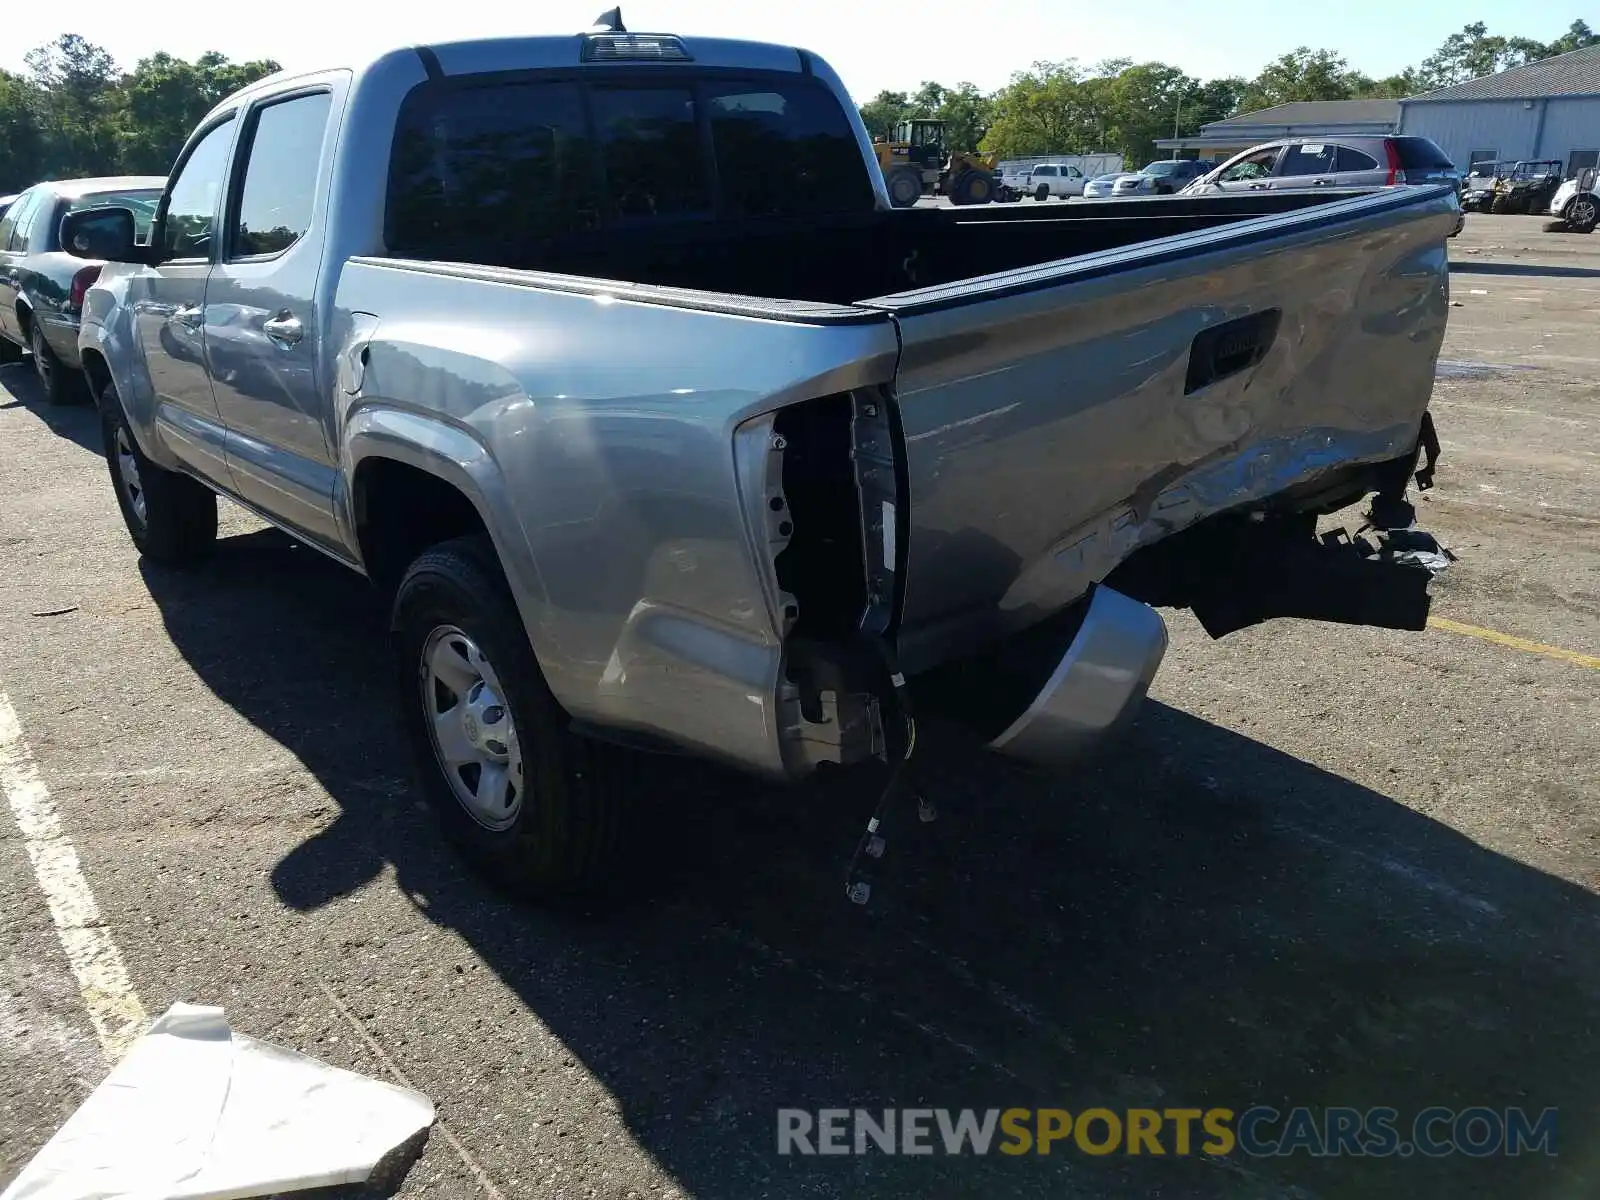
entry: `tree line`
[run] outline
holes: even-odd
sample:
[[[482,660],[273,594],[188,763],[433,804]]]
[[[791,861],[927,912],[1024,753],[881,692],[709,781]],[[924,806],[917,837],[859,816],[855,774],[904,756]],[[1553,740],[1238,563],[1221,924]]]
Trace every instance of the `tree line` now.
[[[1153,156],[1156,138],[1194,135],[1204,123],[1286,102],[1413,95],[1600,42],[1584,20],[1577,20],[1553,42],[1490,34],[1482,21],[1467,25],[1416,66],[1381,80],[1364,75],[1333,50],[1301,47],[1268,63],[1254,78],[1228,77],[1203,82],[1166,63],[1113,59],[1086,67],[1072,59],[1036,63],[987,96],[969,82],[951,87],[927,81],[914,93],[883,91],[860,109],[872,134],[885,135],[907,117],[938,117],[947,123],[947,144],[958,149],[982,148],[1005,157],[1110,151],[1139,163]],[[0,192],[16,191],[41,179],[117,174],[165,174],[198,119],[230,92],[280,68],[269,59],[235,62],[213,51],[192,62],[161,52],[139,60],[132,71],[121,71],[108,51],[74,33],[27,53],[25,73],[0,72]]]
[[[1293,101],[1398,98],[1452,85],[1515,66],[1600,43],[1600,37],[1581,19],[1552,42],[1490,34],[1483,21],[1465,25],[1418,65],[1380,80],[1356,70],[1337,51],[1300,47],[1269,62],[1254,78],[1231,77],[1202,81],[1167,63],[1112,59],[1087,67],[1075,60],[1043,61],[1015,74],[1008,85],[987,96],[969,82],[950,87],[929,81],[913,93],[882,91],[859,109],[873,136],[888,136],[897,123],[911,117],[936,117],[946,122],[946,142],[950,148],[991,150],[1004,158],[1111,151],[1136,164],[1155,157],[1155,139],[1194,135],[1207,123]]]
[[[191,62],[161,52],[140,60],[131,72],[122,72],[106,50],[75,34],[67,34],[25,55],[26,71],[21,74],[0,70],[0,192],[16,192],[42,179],[125,174],[166,175],[191,130],[203,115],[230,92],[280,68],[270,59],[236,63],[213,51]]]

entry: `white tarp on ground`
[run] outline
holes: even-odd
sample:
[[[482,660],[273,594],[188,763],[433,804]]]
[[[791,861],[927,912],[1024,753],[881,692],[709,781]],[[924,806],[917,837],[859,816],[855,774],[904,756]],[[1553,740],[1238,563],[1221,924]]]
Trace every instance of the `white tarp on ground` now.
[[[230,1200],[304,1188],[365,1181],[381,1158],[433,1123],[432,1102],[419,1093],[336,1068],[309,1057],[232,1033],[220,1008],[178,1004],[165,1013],[5,1191],[0,1200]]]

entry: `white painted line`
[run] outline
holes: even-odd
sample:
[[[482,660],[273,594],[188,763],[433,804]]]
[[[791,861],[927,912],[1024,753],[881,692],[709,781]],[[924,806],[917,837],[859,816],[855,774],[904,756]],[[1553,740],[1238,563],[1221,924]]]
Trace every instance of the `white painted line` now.
[[[114,1062],[147,1030],[148,1018],[129,978],[121,956],[80,867],[75,848],[63,830],[59,816],[6,693],[0,689],[0,790],[5,794],[84,1003],[107,1058]]]

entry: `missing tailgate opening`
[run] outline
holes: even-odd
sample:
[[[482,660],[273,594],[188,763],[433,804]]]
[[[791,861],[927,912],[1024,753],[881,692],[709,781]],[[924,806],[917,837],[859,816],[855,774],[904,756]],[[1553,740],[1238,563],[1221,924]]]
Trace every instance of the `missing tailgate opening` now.
[[[786,408],[772,425],[775,443],[781,442],[784,546],[772,561],[779,589],[790,600],[785,643],[786,687],[792,702],[789,745],[805,762],[858,762],[882,754],[880,705],[888,684],[884,663],[890,660],[900,588],[903,457],[897,451],[899,432],[888,398],[875,391],[824,397]]]

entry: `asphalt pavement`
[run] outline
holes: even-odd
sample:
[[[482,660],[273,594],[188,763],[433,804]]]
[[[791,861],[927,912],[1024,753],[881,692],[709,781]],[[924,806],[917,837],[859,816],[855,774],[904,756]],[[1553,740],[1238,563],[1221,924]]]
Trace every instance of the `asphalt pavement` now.
[[[191,574],[141,564],[120,524],[90,407],[49,409],[25,365],[0,369],[0,690],[16,717],[8,779],[37,778],[145,1013],[182,1001],[224,1005],[236,1030],[427,1092],[442,1121],[399,1188],[401,1197],[1255,1197],[1584,1196],[1600,1191],[1588,1135],[1599,1115],[1600,753],[1600,238],[1544,232],[1537,220],[1473,215],[1451,249],[1453,303],[1434,409],[1446,455],[1419,519],[1460,557],[1434,585],[1439,628],[1405,633],[1277,621],[1212,643],[1186,614],[1167,614],[1173,644],[1149,703],[1127,738],[1068,775],[1036,775],[946,741],[927,751],[926,786],[940,819],[894,825],[878,895],[865,911],[842,900],[843,865],[865,807],[860,791],[822,784],[791,792],[674,759],[653,769],[646,852],[594,911],[547,912],[500,900],[445,849],[411,789],[392,704],[380,609],[364,582],[230,507],[215,561]],[[1515,1157],[1092,1156],[1061,1145],[1051,1156],[779,1156],[778,1108],[1247,1108],[1254,1105],[1559,1108],[1558,1154]],[[108,1064],[22,831],[0,810],[0,1185],[12,1176],[104,1075]]]

